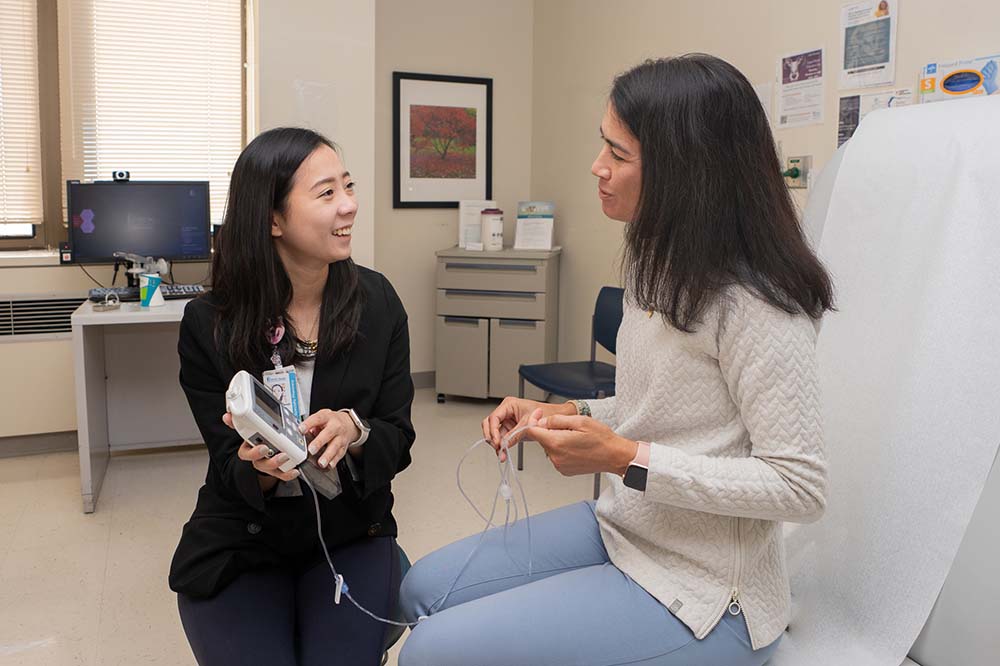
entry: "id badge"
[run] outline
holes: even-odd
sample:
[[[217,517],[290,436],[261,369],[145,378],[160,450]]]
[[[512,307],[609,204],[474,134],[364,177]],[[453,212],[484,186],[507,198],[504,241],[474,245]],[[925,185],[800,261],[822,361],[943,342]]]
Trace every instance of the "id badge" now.
[[[298,385],[297,378],[294,366],[287,366],[266,371],[262,374],[263,382],[283,405],[288,406],[301,420],[301,412],[299,408]]]

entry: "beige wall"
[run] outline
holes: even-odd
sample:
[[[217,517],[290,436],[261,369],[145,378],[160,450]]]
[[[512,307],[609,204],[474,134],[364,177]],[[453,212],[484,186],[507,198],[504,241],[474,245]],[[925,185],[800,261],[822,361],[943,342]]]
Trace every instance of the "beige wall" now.
[[[392,71],[400,71],[493,78],[493,195],[505,213],[507,237],[513,239],[513,216],[517,201],[529,198],[532,136],[531,120],[533,3],[529,0],[494,2],[490,0],[378,0],[376,7],[375,130],[377,199],[375,203],[376,234],[375,243],[376,268],[387,276],[401,296],[409,315],[413,372],[434,370],[434,251],[457,244],[457,209],[392,209]]]
[[[703,0],[630,0],[614,3],[590,0],[544,0],[536,3],[534,27],[532,197],[557,201],[557,242],[563,245],[560,332],[560,358],[583,358],[589,350],[589,318],[599,285],[617,283],[613,266],[621,245],[621,225],[603,218],[589,167],[599,147],[597,130],[613,75],[647,58],[699,51],[723,57],[741,69],[754,84],[774,81],[777,57],[790,52],[820,47],[826,48],[826,122],[822,125],[780,131],[775,134],[786,155],[812,155],[816,166],[822,166],[836,150],[838,89],[836,64],[842,56],[838,35],[840,0],[728,0],[708,3]],[[907,0],[901,4],[897,41],[896,87],[916,87],[919,68],[933,60],[995,53],[1000,44],[1000,3],[985,0],[944,3],[933,0]]]
[[[297,0],[293,2],[278,0],[257,0],[255,45],[257,119],[259,131],[279,126],[304,126],[320,132],[341,146],[345,164],[359,186],[359,210],[352,238],[352,255],[358,263],[369,266],[374,264],[375,137],[374,116],[375,11],[373,2],[350,2],[346,0]]]

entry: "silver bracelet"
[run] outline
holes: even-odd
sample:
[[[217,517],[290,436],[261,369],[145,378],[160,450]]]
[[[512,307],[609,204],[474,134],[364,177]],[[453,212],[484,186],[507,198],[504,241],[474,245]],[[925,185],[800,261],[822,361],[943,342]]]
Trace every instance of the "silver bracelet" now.
[[[589,405],[586,401],[580,400],[570,400],[569,402],[573,404],[577,411],[579,415],[588,417],[592,416],[591,410]]]

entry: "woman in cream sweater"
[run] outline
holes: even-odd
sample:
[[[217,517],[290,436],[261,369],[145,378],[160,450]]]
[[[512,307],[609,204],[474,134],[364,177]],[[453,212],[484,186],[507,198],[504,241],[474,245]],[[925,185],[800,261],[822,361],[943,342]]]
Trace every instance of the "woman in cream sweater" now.
[[[554,405],[509,397],[483,421],[483,431],[503,459],[502,437],[520,426],[531,425],[523,436],[540,444],[557,470],[566,475],[605,473],[608,483],[598,502],[573,505],[532,518],[533,572],[527,576],[524,528],[513,529],[505,549],[503,533],[490,534],[444,599],[479,536],[454,543],[418,561],[403,582],[402,601],[410,617],[426,616],[404,645],[400,665],[595,665],[630,664],[758,666],[769,659],[789,621],[790,594],[782,538],[782,521],[808,522],[818,519],[824,511],[826,475],[815,360],[816,323],[833,302],[830,278],[807,245],[782,177],[768,121],[751,85],[737,69],[715,57],[697,54],[643,63],[616,78],[601,125],[602,149],[592,167],[604,215],[625,223],[624,273],[626,292],[623,321],[618,333],[616,397]]]

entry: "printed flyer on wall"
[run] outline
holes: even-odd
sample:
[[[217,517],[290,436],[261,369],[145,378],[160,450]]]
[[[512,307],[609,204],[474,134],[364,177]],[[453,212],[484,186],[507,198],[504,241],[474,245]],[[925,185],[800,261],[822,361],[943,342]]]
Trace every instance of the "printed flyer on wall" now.
[[[843,62],[840,74],[840,88],[844,89],[890,85],[894,82],[896,42],[896,27],[898,20],[899,0],[867,0],[846,5],[841,10],[841,28],[843,51]]]
[[[838,147],[851,138],[862,120],[871,112],[875,110],[905,106],[913,103],[913,89],[907,88],[881,92],[841,97],[839,101]]]
[[[787,128],[822,123],[823,119],[824,92],[823,87],[823,49],[817,49],[783,56],[779,61],[778,128]]]

